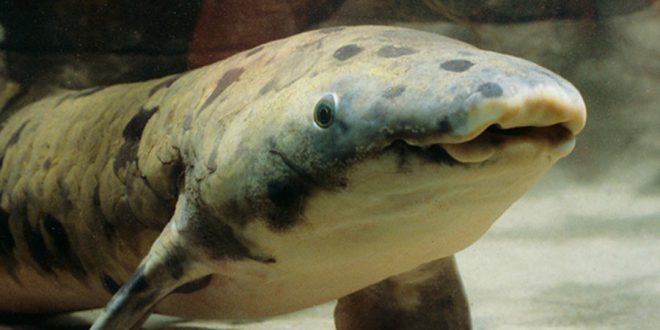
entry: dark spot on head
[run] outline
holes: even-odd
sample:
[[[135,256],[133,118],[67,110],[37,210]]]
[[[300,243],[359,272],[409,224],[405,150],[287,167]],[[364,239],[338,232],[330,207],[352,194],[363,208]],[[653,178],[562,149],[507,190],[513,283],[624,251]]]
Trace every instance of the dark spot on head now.
[[[436,128],[439,133],[449,133],[451,130],[451,125],[449,119],[446,117],[445,117],[437,121]]]
[[[2,209],[0,209],[0,256],[10,257],[13,253],[13,249],[15,248],[15,241],[11,232],[9,224],[9,214]]]
[[[262,87],[259,92],[260,95],[264,95],[274,89],[277,85],[277,80],[278,79],[274,78],[270,80],[263,86]]]
[[[22,123],[20,127],[12,134],[6,146],[6,148],[7,148],[15,144],[19,141],[20,137],[21,134],[24,129],[25,128],[29,121],[26,120],[26,121]]]
[[[247,58],[263,50],[264,48],[264,46],[259,46],[257,47],[252,49],[246,52],[245,57]]]
[[[168,254],[165,261],[166,266],[167,270],[172,278],[177,280],[181,278],[184,274],[186,264],[187,260],[187,254],[184,248],[176,244],[172,249],[167,251]]]
[[[270,224],[273,228],[283,230],[288,229],[300,219],[305,198],[308,193],[308,189],[307,184],[298,178],[293,177],[269,182],[267,185],[267,190],[268,198],[274,206],[269,213]]]
[[[113,295],[120,289],[121,285],[114,280],[113,278],[108,275],[104,273],[101,277],[100,279],[103,286],[109,293]]]
[[[318,32],[324,34],[328,34],[337,32],[341,31],[345,29],[344,27],[329,27],[327,28],[319,29]]]
[[[39,229],[39,226],[32,228],[27,218],[23,222],[23,234],[25,241],[27,244],[29,253],[32,258],[42,270],[48,273],[52,273],[51,260],[48,255],[47,251],[47,247],[42,235]]]
[[[490,82],[488,82],[483,84],[478,87],[478,90],[483,96],[488,98],[493,97],[498,97],[502,95],[503,91],[500,85],[496,83]]]
[[[50,169],[50,168],[52,164],[50,159],[46,159],[48,160],[44,161],[43,165],[43,169],[46,170]]]
[[[462,59],[458,59],[454,60],[451,60],[444,62],[440,65],[442,69],[453,72],[463,72],[467,70],[473,66],[475,64],[470,61]]]
[[[71,247],[67,232],[60,222],[50,214],[46,214],[43,224],[45,230],[52,242],[55,249],[56,254],[52,256],[54,261],[53,265],[58,268],[64,268],[68,267],[71,272],[78,275],[84,275],[85,271],[80,260],[77,255],[75,255]]]
[[[392,99],[402,95],[406,88],[407,87],[402,85],[398,85],[396,86],[390,87],[386,89],[383,93],[383,97],[387,99]]]
[[[147,95],[151,96],[157,92],[161,89],[165,88],[169,88],[180,76],[181,75],[177,75],[170,77],[152,87]]]
[[[122,134],[124,138],[124,142],[120,147],[113,164],[114,173],[118,173],[119,169],[123,167],[128,163],[137,160],[137,156],[140,140],[143,132],[148,122],[151,118],[160,108],[156,107],[148,110],[141,109],[128,123],[125,127]]]
[[[144,266],[140,266],[136,272],[126,284],[125,289],[128,295],[135,295],[143,292],[149,288],[149,285],[146,279],[144,272]]]
[[[354,44],[349,44],[337,49],[333,55],[333,57],[341,61],[347,60],[348,59],[356,55],[364,49]]]
[[[414,49],[409,47],[398,47],[391,45],[387,45],[389,46],[384,46],[377,51],[377,55],[381,57],[388,58],[392,58],[413,54],[418,52]]]
[[[172,293],[186,294],[190,294],[201,290],[207,287],[211,282],[213,276],[210,274],[203,277],[186,283],[176,288]]]
[[[224,73],[224,74],[218,82],[214,90],[206,100],[198,112],[200,113],[204,110],[211,104],[232,84],[239,79],[245,70],[242,68],[233,68]]]

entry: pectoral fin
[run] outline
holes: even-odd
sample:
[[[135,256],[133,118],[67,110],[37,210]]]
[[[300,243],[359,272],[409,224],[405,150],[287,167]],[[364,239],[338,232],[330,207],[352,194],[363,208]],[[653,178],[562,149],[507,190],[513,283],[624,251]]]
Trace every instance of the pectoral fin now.
[[[198,282],[208,278],[212,272],[208,266],[200,260],[194,249],[177,230],[177,223],[181,223],[181,217],[185,216],[184,207],[185,199],[180,197],[174,216],[152,246],[149,252],[133,275],[112,298],[106,306],[104,311],[95,322],[91,329],[136,329],[141,326],[159,301],[178,289],[184,289]]]
[[[335,323],[337,329],[357,329],[366,330],[389,329],[415,330],[420,329],[470,329],[471,325],[468,305],[456,265],[453,257],[447,257],[418,267],[411,271],[391,277],[354,293],[339,299],[335,312]]]

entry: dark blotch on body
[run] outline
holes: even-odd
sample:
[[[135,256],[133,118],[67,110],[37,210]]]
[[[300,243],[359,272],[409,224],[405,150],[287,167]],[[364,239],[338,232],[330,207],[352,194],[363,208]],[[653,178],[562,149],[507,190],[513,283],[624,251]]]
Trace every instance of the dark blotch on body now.
[[[137,160],[137,156],[140,140],[143,132],[148,122],[151,118],[159,109],[157,106],[152,109],[147,110],[142,108],[128,123],[125,127],[122,134],[124,138],[124,142],[119,149],[118,153],[113,164],[114,173],[117,173],[119,169],[123,167],[128,163]]]
[[[184,248],[178,245],[173,248],[174,249],[167,251],[168,255],[165,261],[166,267],[171,277],[178,280],[184,275],[184,270],[187,259],[187,254]]]
[[[26,218],[23,223],[23,235],[26,242],[28,246],[28,250],[32,258],[42,270],[48,273],[52,273],[53,271],[50,262],[51,261],[47,253],[47,247],[39,229],[39,226],[33,229]]]
[[[104,236],[107,240],[111,240],[115,234],[114,228],[111,223],[107,221],[101,207],[100,186],[98,182],[94,189],[92,197],[92,202],[94,209],[101,224]]]
[[[56,261],[55,265],[63,268],[68,266],[73,273],[81,275],[85,274],[85,271],[79,258],[73,251],[66,230],[59,221],[50,214],[46,214],[43,225],[45,230],[51,238],[57,254],[52,256]]]
[[[500,85],[496,83],[489,82],[483,84],[478,87],[478,91],[485,97],[498,97],[502,95],[503,91]]]
[[[381,57],[388,58],[392,58],[413,54],[418,52],[414,49],[409,47],[397,47],[392,45],[388,45],[383,47],[378,50],[377,55]]]
[[[348,59],[360,53],[363,49],[363,48],[358,46],[354,44],[350,44],[337,49],[333,55],[333,57],[339,60],[339,61],[343,61]]]
[[[223,203],[223,208],[222,206],[223,213],[223,217],[231,220],[237,223],[242,226],[246,224],[247,222],[243,207],[240,204],[235,198],[230,198],[227,202]]]
[[[393,99],[403,94],[403,93],[406,89],[406,87],[402,85],[398,85],[396,86],[387,88],[383,93],[383,97],[387,99]]]
[[[236,260],[245,258],[249,256],[249,251],[247,247],[241,243],[230,226],[221,223],[219,226],[212,229],[206,228],[200,228],[193,234],[194,236],[195,244],[205,247],[208,254],[215,259],[229,259]],[[244,214],[243,211],[238,211],[240,214]],[[217,220],[206,219],[206,220],[217,221]]]
[[[442,69],[453,72],[463,72],[471,68],[471,67],[475,64],[470,61],[462,59],[457,59],[455,60],[451,60],[444,62],[440,65]]]
[[[244,68],[233,68],[224,73],[224,74],[218,82],[216,87],[199,110],[199,114],[203,111],[211,104],[232,84],[239,79],[244,72]]]
[[[190,294],[201,290],[209,286],[211,282],[213,275],[208,275],[199,279],[188,282],[176,288],[172,293],[186,294]]]
[[[103,286],[109,293],[113,295],[120,289],[121,285],[114,280],[113,278],[106,274],[103,274],[100,279]]]
[[[149,286],[145,276],[143,266],[140,266],[136,273],[129,280],[125,287],[125,289],[128,295],[135,295],[145,291]]]
[[[0,256],[11,257],[13,253],[15,246],[15,241],[11,232],[9,225],[9,214],[2,209],[0,209]]]
[[[128,123],[123,130],[122,135],[126,140],[139,141],[144,130],[149,120],[159,109],[157,106],[152,109],[147,110],[142,108]]]

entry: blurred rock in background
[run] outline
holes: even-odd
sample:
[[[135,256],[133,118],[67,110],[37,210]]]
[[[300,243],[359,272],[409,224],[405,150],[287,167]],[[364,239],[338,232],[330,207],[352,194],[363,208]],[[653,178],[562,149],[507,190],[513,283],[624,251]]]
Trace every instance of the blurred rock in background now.
[[[279,1],[271,0],[217,1],[207,0],[203,2],[192,38],[189,53],[189,62],[195,67],[211,63],[229,56],[237,52],[248,49],[269,41],[286,37],[307,30],[313,25],[323,20],[332,13],[345,0],[295,0]]]
[[[156,3],[125,0],[55,0],[51,1],[0,1],[0,49],[6,53],[10,75],[19,82],[33,84],[55,84],[68,88],[83,88],[100,85],[149,79],[208,64],[257,45],[304,31],[320,25],[395,24],[447,21],[475,29],[478,24],[488,22],[508,23],[550,19],[578,19],[594,21],[614,15],[626,14],[649,6],[649,0],[544,0],[540,1],[488,0],[459,1],[455,0],[286,0],[191,0],[187,1],[165,0]]]

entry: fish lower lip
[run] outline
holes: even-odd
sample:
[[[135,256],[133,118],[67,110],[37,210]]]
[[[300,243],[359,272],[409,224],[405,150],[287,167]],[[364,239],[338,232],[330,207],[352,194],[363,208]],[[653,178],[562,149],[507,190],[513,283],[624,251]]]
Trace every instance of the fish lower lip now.
[[[397,153],[402,157],[409,155],[414,155],[433,162],[446,165],[481,163],[491,158],[494,154],[512,144],[519,143],[535,143],[547,145],[549,150],[556,150],[558,158],[566,155],[570,150],[564,150],[567,144],[573,146],[569,142],[574,140],[574,136],[570,130],[560,124],[544,127],[522,127],[503,129],[497,125],[493,125],[471,140],[459,143],[445,143],[441,140],[437,143],[423,144],[417,144],[406,138],[395,139],[383,150]]]

